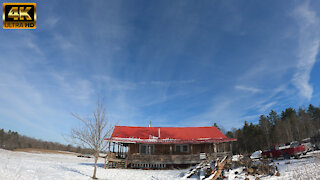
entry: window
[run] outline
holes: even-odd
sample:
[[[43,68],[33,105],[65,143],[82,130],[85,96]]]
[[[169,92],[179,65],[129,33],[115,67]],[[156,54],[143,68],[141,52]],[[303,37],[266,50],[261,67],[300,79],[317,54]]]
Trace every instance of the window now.
[[[175,145],[175,152],[189,152],[189,146],[187,145]]]
[[[142,154],[146,154],[147,152],[147,146],[145,145],[141,145],[140,148],[140,153]]]
[[[188,152],[188,146],[187,145],[183,145],[182,148],[183,153],[184,152]]]
[[[154,154],[154,145],[142,144],[140,144],[140,152],[139,150],[140,154]]]

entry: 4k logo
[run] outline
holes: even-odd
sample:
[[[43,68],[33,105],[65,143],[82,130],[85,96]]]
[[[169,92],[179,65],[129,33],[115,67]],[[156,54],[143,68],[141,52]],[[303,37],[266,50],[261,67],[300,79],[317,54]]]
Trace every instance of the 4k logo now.
[[[3,28],[6,29],[36,29],[36,3],[3,3]]]

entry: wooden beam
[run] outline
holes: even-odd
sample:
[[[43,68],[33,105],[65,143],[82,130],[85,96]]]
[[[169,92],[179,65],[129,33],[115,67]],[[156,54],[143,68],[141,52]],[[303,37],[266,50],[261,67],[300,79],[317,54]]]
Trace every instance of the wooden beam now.
[[[119,155],[120,147],[118,142],[117,144],[118,146],[117,152],[118,150],[118,157]]]
[[[222,160],[222,161],[219,160],[216,167],[211,173],[211,175],[206,179],[211,180],[215,180],[219,178],[227,161],[228,157],[226,155]]]
[[[107,161],[106,163],[107,156],[105,156],[104,161],[104,169],[106,169],[106,167]]]
[[[111,139],[108,143],[108,148],[110,154],[110,152],[111,141]]]

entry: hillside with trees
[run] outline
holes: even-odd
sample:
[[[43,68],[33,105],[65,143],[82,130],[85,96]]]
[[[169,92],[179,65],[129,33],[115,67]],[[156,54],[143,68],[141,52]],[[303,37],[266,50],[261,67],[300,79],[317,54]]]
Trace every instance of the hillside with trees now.
[[[229,137],[236,138],[239,140],[234,144],[234,153],[248,153],[253,152],[257,150],[261,150],[266,149],[271,146],[277,144],[282,144],[287,142],[298,141],[313,136],[320,128],[320,108],[314,106],[310,104],[308,109],[300,108],[296,110],[292,108],[288,108],[283,111],[279,114],[272,109],[268,115],[261,115],[257,124],[249,123],[245,121],[243,127],[238,129],[233,129],[225,134]]]
[[[51,150],[56,150],[74,152],[80,153],[89,154],[92,152],[90,149],[84,149],[80,147],[75,147],[69,144],[70,145],[65,145],[60,143],[54,142],[50,142],[37,139],[22,135],[21,136],[18,132],[10,131],[12,130],[5,131],[4,129],[0,129],[0,148],[10,150],[28,148],[33,148]]]

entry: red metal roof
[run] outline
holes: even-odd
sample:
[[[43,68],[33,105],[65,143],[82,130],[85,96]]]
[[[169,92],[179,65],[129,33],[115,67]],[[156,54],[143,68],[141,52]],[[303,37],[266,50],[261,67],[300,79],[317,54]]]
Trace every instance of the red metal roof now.
[[[210,127],[143,127],[121,126],[116,126],[111,137],[112,141],[120,142],[133,143],[197,143],[212,142],[216,142],[235,141],[235,139],[228,138],[215,127],[214,126]]]

